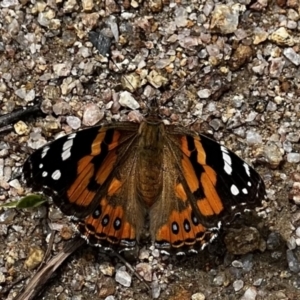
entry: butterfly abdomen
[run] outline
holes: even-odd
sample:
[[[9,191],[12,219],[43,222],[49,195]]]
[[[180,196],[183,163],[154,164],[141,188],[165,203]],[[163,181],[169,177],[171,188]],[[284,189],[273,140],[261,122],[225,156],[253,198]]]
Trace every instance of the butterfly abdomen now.
[[[164,124],[160,123],[159,125],[155,123],[154,124],[143,122],[140,127],[139,134],[140,132],[140,137],[138,157],[137,156],[139,168],[137,174],[137,191],[140,199],[147,207],[151,207],[156,201],[161,194],[162,186],[162,170],[163,158],[164,136]]]

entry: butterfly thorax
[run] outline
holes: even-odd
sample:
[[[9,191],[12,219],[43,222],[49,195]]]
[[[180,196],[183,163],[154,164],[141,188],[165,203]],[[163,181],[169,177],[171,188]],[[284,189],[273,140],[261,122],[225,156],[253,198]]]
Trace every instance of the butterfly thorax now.
[[[140,137],[139,141],[138,150],[137,162],[139,166],[137,174],[137,191],[140,199],[146,206],[151,207],[156,201],[161,193],[162,187],[162,176],[163,154],[165,128],[163,123],[159,121],[155,122],[146,122],[141,123],[139,131]]]

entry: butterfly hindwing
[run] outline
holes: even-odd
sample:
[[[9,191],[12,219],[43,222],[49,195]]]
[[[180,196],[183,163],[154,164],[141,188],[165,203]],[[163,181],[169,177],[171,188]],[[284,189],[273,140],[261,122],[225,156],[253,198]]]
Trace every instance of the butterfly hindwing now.
[[[180,253],[185,250],[190,250],[193,248],[201,248],[206,244],[214,237],[214,233],[207,229],[201,222],[199,217],[194,210],[188,194],[182,184],[183,178],[177,166],[176,160],[177,156],[173,154],[179,150],[165,146],[164,151],[162,168],[162,187],[160,196],[150,209],[149,213],[150,219],[150,231],[156,247],[167,252],[174,251]]]
[[[141,203],[135,200],[136,198],[136,191],[134,187],[135,178],[134,167],[128,169],[128,164],[122,165],[120,166],[121,172],[126,170],[129,176],[120,176],[120,180],[114,177],[110,183],[106,195],[99,199],[95,208],[92,213],[82,220],[76,221],[75,223],[78,230],[91,244],[99,246],[108,247],[115,246],[129,249],[134,247],[139,239],[144,224],[145,210]],[[130,158],[127,162],[133,162]],[[117,176],[119,177],[120,173],[118,172]]]

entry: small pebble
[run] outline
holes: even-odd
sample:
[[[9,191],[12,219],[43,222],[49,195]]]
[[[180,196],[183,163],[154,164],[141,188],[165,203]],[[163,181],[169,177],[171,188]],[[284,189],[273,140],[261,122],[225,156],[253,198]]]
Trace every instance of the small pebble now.
[[[132,110],[137,109],[141,106],[139,104],[130,93],[126,91],[120,93],[119,102],[123,107],[126,107],[132,109]]]
[[[28,126],[27,126],[25,122],[21,121],[18,121],[18,122],[14,124],[14,128],[16,132],[18,135],[22,135],[29,134],[30,130]]]
[[[297,227],[297,228],[295,232],[298,238],[299,236],[300,238],[300,227]]]
[[[237,292],[243,288],[244,284],[243,280],[235,280],[233,283],[233,287],[235,291],[236,292]]]
[[[69,62],[65,63],[61,63],[55,64],[53,66],[53,70],[56,76],[59,77],[64,77],[70,75],[71,70],[72,66],[73,65]]]
[[[225,5],[226,4],[216,4],[215,7],[214,11],[212,12],[211,27],[212,30],[217,30],[223,34],[227,34],[234,33],[237,29],[239,22],[239,4],[234,4],[230,6],[229,4]]]
[[[293,48],[285,48],[283,51],[284,56],[290,60],[294,65],[299,66],[300,64],[300,55],[298,53],[297,54]]]
[[[70,112],[70,108],[71,109],[69,104],[63,101],[60,101],[56,103],[52,106],[53,111],[57,116],[62,115],[68,114]]]
[[[270,167],[276,169],[280,164],[283,160],[283,153],[282,149],[278,146],[278,143],[273,142],[269,141],[264,147],[263,150],[264,156]]]
[[[153,299],[158,299],[160,297],[161,289],[161,288],[158,282],[157,281],[157,280],[153,281],[152,281],[151,285],[152,291],[152,295]]]
[[[218,275],[213,279],[213,282],[216,287],[217,286],[222,286],[224,283],[226,279],[226,275],[223,273]]]
[[[116,272],[115,279],[117,282],[126,287],[130,287],[131,285],[132,278],[129,274],[129,273],[123,270],[118,269]]]
[[[94,1],[92,0],[82,0],[82,5],[83,11],[91,11],[93,9],[94,5]]]
[[[242,300],[256,300],[257,292],[256,288],[254,287],[249,287],[245,292],[243,296],[239,299]]]
[[[152,280],[152,266],[148,263],[138,263],[135,268],[138,273],[143,277],[145,281],[151,282]]]
[[[277,249],[280,245],[280,236],[279,234],[275,232],[271,232],[268,237],[266,243],[267,249],[272,251]]]
[[[106,275],[107,276],[113,276],[114,272],[115,272],[115,268],[114,267],[111,263],[107,262],[104,262],[100,264],[99,268],[102,274]]]
[[[144,249],[144,248],[140,250],[139,254],[139,258],[140,260],[144,260],[149,259],[150,254],[148,249]]]
[[[233,261],[232,262],[232,266],[236,268],[243,268],[243,263],[241,261],[235,260]]]
[[[31,248],[28,256],[24,263],[25,266],[30,270],[31,270],[37,267],[42,261],[44,256],[44,252],[42,249],[36,248]]]
[[[0,214],[0,223],[4,224],[8,224],[12,223],[13,220],[16,214],[16,211],[12,209],[9,209]]]
[[[81,121],[78,117],[74,116],[67,116],[66,121],[69,126],[73,129],[76,130],[80,128],[81,126]]]
[[[203,90],[199,90],[198,93],[197,93],[200,99],[205,99],[209,98],[211,94],[211,90],[207,89],[201,89]]]
[[[260,134],[252,130],[249,130],[246,135],[246,139],[249,145],[261,144],[262,142],[262,138]]]
[[[204,294],[199,292],[197,293],[196,293],[191,296],[191,300],[205,300],[206,298]]]
[[[288,153],[287,156],[287,161],[291,163],[299,163],[300,161],[300,155],[299,153],[295,153],[291,152],[292,153]]]
[[[291,132],[287,134],[286,137],[288,141],[296,143],[299,141],[300,137],[300,133],[298,132]]]
[[[95,125],[102,120],[104,116],[104,112],[102,112],[98,106],[94,104],[87,104],[84,110],[82,123],[86,126],[93,126]]]
[[[280,28],[273,32],[269,37],[269,39],[280,46],[293,46],[295,43],[294,39],[288,32],[285,27],[280,27]]]
[[[290,250],[294,250],[295,249],[297,245],[296,246],[296,241],[294,237],[292,235],[287,241],[287,246]]]
[[[286,256],[288,264],[289,270],[294,273],[298,273],[300,270],[299,262],[297,258],[294,254],[292,250],[287,250],[286,252]]]
[[[253,282],[254,287],[255,286],[260,286],[262,284],[263,280],[264,279],[260,278],[256,280]]]

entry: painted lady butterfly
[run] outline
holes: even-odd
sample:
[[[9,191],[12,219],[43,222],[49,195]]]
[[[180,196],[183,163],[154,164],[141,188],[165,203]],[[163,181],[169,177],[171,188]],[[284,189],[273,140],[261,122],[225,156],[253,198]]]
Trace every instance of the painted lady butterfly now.
[[[106,248],[129,249],[136,247],[146,223],[149,223],[149,232],[156,247],[166,252],[174,251],[180,253],[203,247],[216,236],[216,225],[226,217],[233,215],[237,209],[252,208],[260,204],[265,195],[265,185],[257,172],[231,151],[207,137],[180,126],[166,125],[152,113],[140,124],[127,122],[94,127],[64,136],[34,152],[24,164],[24,178],[35,191],[41,189],[52,197],[54,202],[66,215],[70,215],[79,232],[89,243]]]

